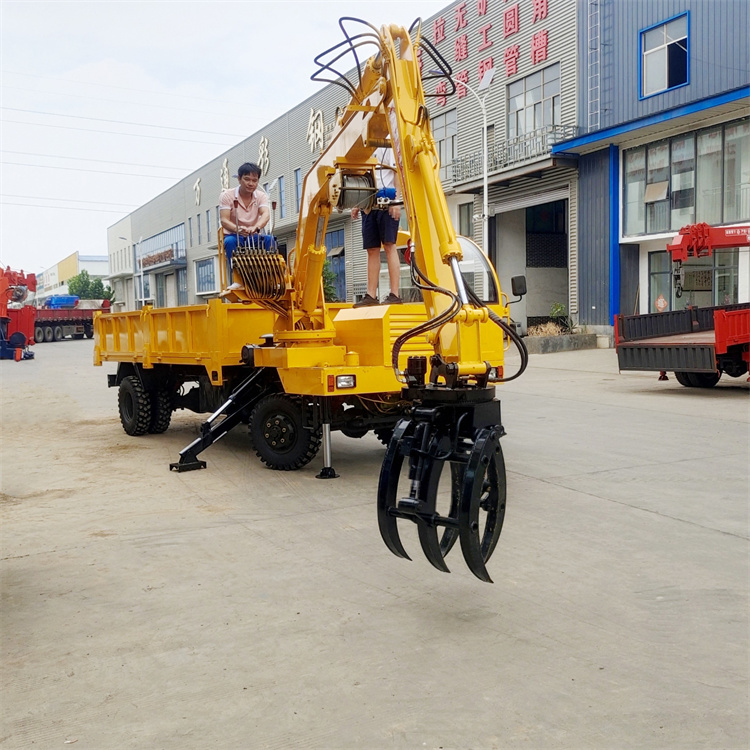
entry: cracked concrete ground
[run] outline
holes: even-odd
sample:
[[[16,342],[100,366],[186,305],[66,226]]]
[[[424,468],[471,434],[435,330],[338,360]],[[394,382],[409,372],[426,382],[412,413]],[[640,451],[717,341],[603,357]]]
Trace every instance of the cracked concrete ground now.
[[[334,434],[335,481],[315,480],[323,456],[296,474],[269,471],[256,460],[242,426],[206,452],[206,471],[170,474],[168,465],[197,434],[201,416],[179,412],[167,434],[137,438],[125,436],[118,421],[115,390],[105,386],[114,366],[92,367],[92,341],[37,345],[34,362],[2,361],[1,630],[2,681],[0,748],[233,748],[539,748],[680,748],[748,748],[748,539],[750,383],[726,378],[713,390],[691,390],[648,373],[618,374],[614,351],[597,350],[533,356],[525,376],[499,389],[507,435],[502,442],[508,473],[508,511],[501,541],[488,566],[495,585],[482,584],[468,572],[457,550],[449,556],[450,576],[436,571],[423,559],[411,524],[401,533],[414,562],[392,557],[379,537],[373,502],[384,449],[371,434],[357,441]]]

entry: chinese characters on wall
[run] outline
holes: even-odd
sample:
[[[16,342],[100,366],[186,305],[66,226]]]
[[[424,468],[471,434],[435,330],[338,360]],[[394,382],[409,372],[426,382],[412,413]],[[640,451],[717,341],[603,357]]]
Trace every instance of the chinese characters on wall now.
[[[440,16],[432,22],[432,41],[452,63],[461,63],[468,60],[472,52],[484,53],[477,62],[475,81],[480,81],[487,70],[494,68],[496,63],[504,68],[506,78],[518,74],[520,60],[526,57],[532,66],[547,61],[550,31],[545,25],[548,21],[550,0],[531,0],[531,3],[508,0],[466,0],[453,8],[453,17]],[[467,95],[467,88],[460,84],[469,84],[472,78],[472,71],[466,67],[456,71],[453,77],[456,83],[456,96],[460,99]],[[467,11],[469,2],[475,2],[477,15],[483,22],[476,31],[469,31]],[[438,83],[435,90],[438,104],[442,106],[447,103],[448,83],[444,80]],[[490,9],[490,2],[502,7],[497,17],[492,23],[487,17]],[[526,30],[533,30],[530,40],[516,41],[517,35]]]

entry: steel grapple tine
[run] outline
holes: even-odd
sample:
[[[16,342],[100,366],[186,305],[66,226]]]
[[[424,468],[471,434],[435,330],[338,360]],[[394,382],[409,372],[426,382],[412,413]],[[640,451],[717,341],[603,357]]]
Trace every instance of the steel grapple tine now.
[[[390,551],[396,556],[411,560],[404,548],[399,535],[396,516],[389,511],[395,508],[398,502],[398,484],[404,457],[402,451],[402,440],[411,423],[407,420],[402,420],[396,427],[389,443],[381,470],[379,481],[377,497],[377,509],[378,523],[381,537]]]
[[[459,532],[463,556],[471,572],[482,581],[492,582],[485,565],[492,554],[499,538],[504,518],[505,504],[505,474],[499,442],[496,430],[484,428],[479,433],[466,469],[459,513]],[[487,514],[484,530],[480,530],[479,513],[483,509]]]
[[[429,562],[436,568],[444,572],[450,572],[445,562],[440,540],[438,534],[438,526],[423,521],[418,524],[418,534],[421,547]],[[429,463],[424,467],[424,475],[426,479],[421,486],[423,494],[420,505],[421,511],[427,514],[437,514],[437,492],[444,462],[438,459],[428,458]]]

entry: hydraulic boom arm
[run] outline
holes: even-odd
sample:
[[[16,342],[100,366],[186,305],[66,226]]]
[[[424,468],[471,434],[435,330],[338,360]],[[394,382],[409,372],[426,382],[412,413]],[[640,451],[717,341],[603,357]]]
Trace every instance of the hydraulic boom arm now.
[[[330,215],[357,207],[367,211],[387,209],[387,203],[376,197],[374,151],[385,146],[393,149],[409,226],[413,284],[421,291],[428,319],[395,339],[392,361],[396,376],[404,385],[402,397],[413,404],[410,416],[398,424],[387,450],[378,488],[378,518],[382,538],[394,554],[407,558],[396,524],[402,518],[417,524],[420,544],[429,561],[440,570],[448,571],[444,558],[458,539],[471,572],[483,580],[490,581],[485,565],[499,539],[505,508],[505,471],[499,440],[504,433],[493,382],[502,379],[500,366],[488,352],[503,352],[504,336],[514,340],[522,354],[520,373],[526,365],[525,348],[513,331],[467,287],[459,265],[463,257],[440,180],[438,151],[430,129],[430,120],[417,52],[428,58],[449,82],[451,69],[431,44],[420,36],[421,21],[408,30],[394,25],[377,28],[352,17],[339,21],[346,40],[315,58],[319,68],[312,79],[338,84],[352,95],[319,158],[304,180],[296,244],[287,267],[281,256],[235,253],[233,263],[243,289],[235,294],[279,311],[272,347],[332,347],[337,333],[325,305],[321,282],[326,253],[324,240]],[[403,370],[399,369],[399,351],[410,338],[426,336],[435,353],[430,357],[412,356]],[[351,53],[356,66],[348,76],[335,71],[334,64]],[[450,498],[445,509],[437,507],[443,468]],[[376,51],[363,65],[359,63],[358,50],[367,45]],[[349,34],[348,25],[359,24],[357,34]],[[272,356],[266,346],[258,357]]]

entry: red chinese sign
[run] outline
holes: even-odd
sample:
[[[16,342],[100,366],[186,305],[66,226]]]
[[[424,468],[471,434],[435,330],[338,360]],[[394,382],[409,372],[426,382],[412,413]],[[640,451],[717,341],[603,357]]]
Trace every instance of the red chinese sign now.
[[[502,30],[499,23],[484,23],[477,29],[470,32],[467,11],[468,0],[464,0],[453,9],[453,62],[463,62],[469,59],[472,52],[483,52],[492,47],[501,34],[503,40],[520,33],[525,26],[547,21],[549,13],[549,0],[531,0],[530,8],[528,2],[504,0],[505,6],[496,13],[502,20]],[[529,54],[532,66],[542,63],[548,59],[550,38],[548,29],[541,28],[531,36],[531,42],[509,44],[502,52],[502,64],[507,78],[518,74],[521,57]],[[436,45],[446,40],[446,20],[442,15],[432,22],[433,41]],[[467,92],[465,84],[470,84],[468,71],[464,69],[454,77],[458,99],[465,97]],[[477,71],[480,82],[485,72],[494,67],[494,57],[490,56],[479,61]],[[476,14],[481,17],[488,14],[491,0],[476,0]],[[436,91],[438,104],[444,106],[447,102],[447,85],[438,84]],[[420,53],[419,62],[422,71],[422,59]]]
[[[504,38],[505,38],[519,32],[520,28],[519,13],[519,6],[516,4],[506,9],[503,14]]]

